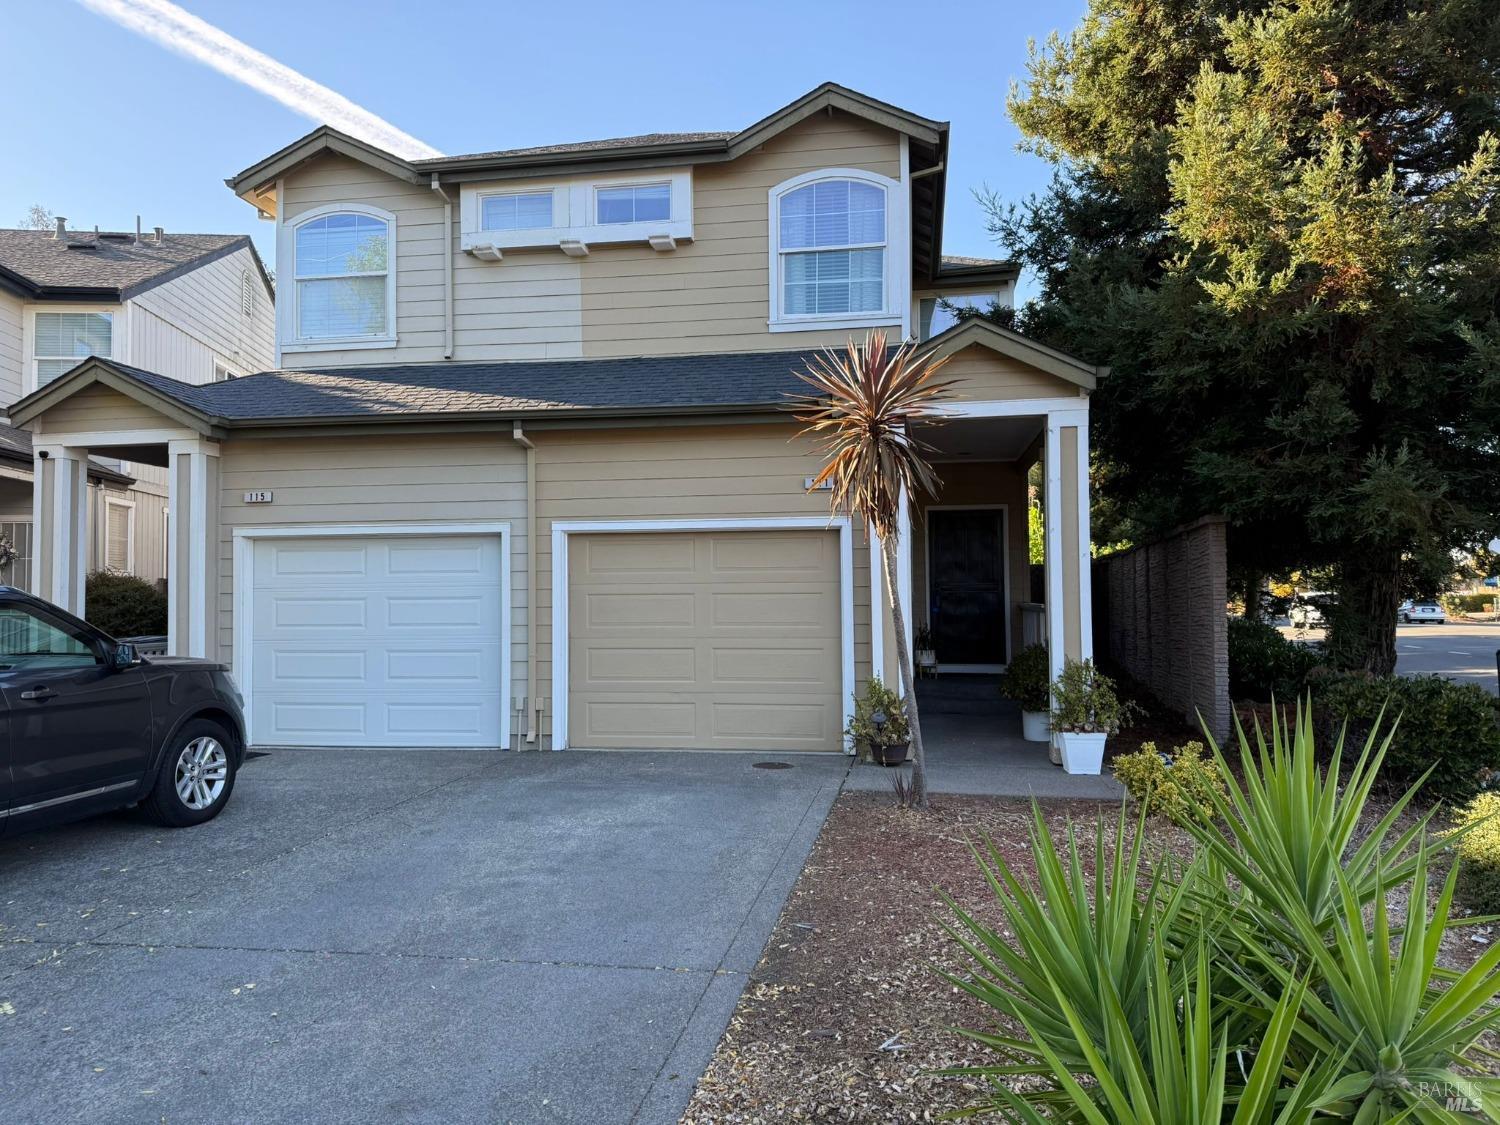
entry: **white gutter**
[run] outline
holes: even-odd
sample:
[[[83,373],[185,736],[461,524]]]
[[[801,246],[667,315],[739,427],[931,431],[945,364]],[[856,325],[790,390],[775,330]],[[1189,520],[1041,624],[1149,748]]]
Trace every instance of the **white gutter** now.
[[[526,435],[520,422],[514,421],[511,437],[526,450],[526,507],[528,594],[527,619],[527,695],[526,699],[527,727],[524,740],[527,745],[539,746],[538,737],[542,707],[537,697],[537,651],[536,628],[539,598],[538,575],[538,544],[539,538],[536,514],[536,445]]]
[[[452,359],[454,351],[454,293],[453,224],[453,204],[447,193],[440,183],[438,173],[433,173],[431,177],[431,190],[443,199],[443,260],[444,282],[444,359]]]

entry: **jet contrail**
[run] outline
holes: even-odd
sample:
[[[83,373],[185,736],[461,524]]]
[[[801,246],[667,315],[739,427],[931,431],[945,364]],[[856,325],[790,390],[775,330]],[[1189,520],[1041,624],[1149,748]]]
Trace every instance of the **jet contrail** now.
[[[389,152],[408,159],[435,157],[443,154],[330,89],[280,63],[166,0],[79,0],[86,7],[128,29],[273,98],[290,109],[319,123],[325,123]]]

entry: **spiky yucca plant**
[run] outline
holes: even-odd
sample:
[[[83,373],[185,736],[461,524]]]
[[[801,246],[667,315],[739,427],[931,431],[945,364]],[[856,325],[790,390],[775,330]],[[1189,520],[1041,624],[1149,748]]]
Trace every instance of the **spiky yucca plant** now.
[[[813,482],[813,490],[831,483],[833,511],[858,517],[881,540],[885,585],[893,619],[901,683],[911,735],[913,757],[912,802],[919,809],[927,806],[924,750],[915,694],[914,675],[897,584],[899,517],[903,498],[934,492],[940,481],[925,457],[927,448],[909,432],[910,422],[935,418],[954,384],[934,379],[945,360],[917,354],[912,340],[891,351],[883,330],[874,330],[861,345],[851,339],[844,351],[828,348],[813,357],[799,377],[813,389],[811,394],[793,396],[807,435],[815,438],[826,463]]]

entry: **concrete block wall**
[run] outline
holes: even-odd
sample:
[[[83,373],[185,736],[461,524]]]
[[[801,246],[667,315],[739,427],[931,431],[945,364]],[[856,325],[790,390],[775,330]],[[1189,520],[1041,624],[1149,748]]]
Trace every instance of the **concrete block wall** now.
[[[1226,738],[1232,726],[1227,645],[1227,580],[1226,525],[1222,517],[1210,516],[1127,550],[1102,557],[1094,561],[1094,630],[1101,657],[1120,668],[1197,728],[1201,719],[1219,740]]]

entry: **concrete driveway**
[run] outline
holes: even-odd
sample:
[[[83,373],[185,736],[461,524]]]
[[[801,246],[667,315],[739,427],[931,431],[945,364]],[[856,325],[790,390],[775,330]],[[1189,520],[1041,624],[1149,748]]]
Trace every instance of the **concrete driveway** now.
[[[209,826],[169,833],[122,814],[0,842],[0,1101],[8,1121],[47,1122],[676,1122],[728,1019],[845,774],[844,757],[666,753],[501,754],[463,751],[280,751],[246,763],[230,808]],[[790,769],[753,768],[766,760],[789,763]]]

